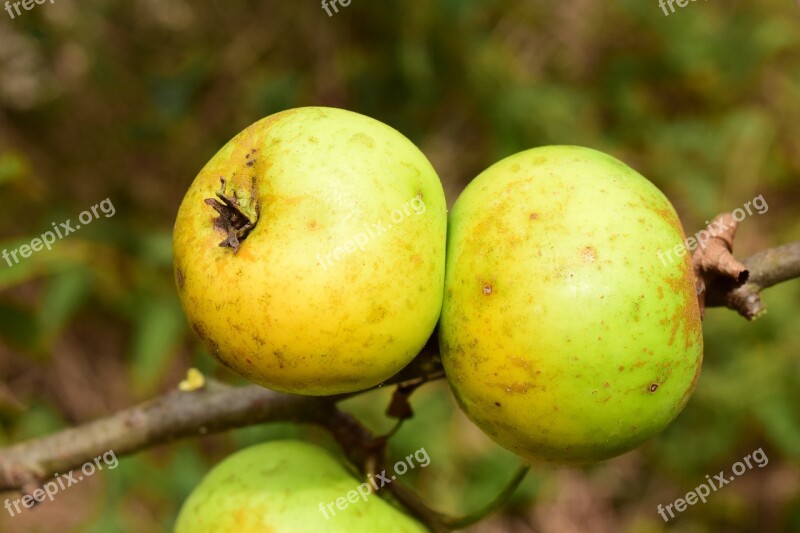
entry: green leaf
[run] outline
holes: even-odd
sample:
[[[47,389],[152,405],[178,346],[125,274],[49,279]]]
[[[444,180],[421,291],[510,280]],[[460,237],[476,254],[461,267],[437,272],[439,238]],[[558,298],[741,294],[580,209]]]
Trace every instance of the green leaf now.
[[[152,393],[169,360],[170,352],[178,343],[180,338],[184,331],[184,321],[182,311],[175,298],[163,298],[143,303],[138,311],[139,319],[134,338],[132,367],[134,387],[142,393]]]
[[[0,303],[0,337],[17,346],[25,348],[32,349],[36,347],[38,336],[38,331],[37,322],[31,312],[18,306],[2,303]]]
[[[29,164],[22,154],[14,152],[5,152],[0,154],[0,186],[5,184],[25,178],[29,173]]]
[[[140,244],[139,253],[142,259],[157,265],[162,266],[171,267],[172,263],[172,236],[171,231],[162,231],[164,232],[149,233],[145,235]]]
[[[48,434],[62,428],[64,424],[57,413],[51,408],[47,406],[34,404],[25,412],[25,416],[18,423],[13,439],[16,442]]]
[[[54,276],[48,284],[39,313],[38,321],[45,342],[52,341],[66,324],[71,316],[78,310],[88,297],[91,289],[91,275],[87,269],[79,267],[70,269]]]
[[[755,410],[759,419],[764,426],[767,434],[781,450],[783,454],[795,458],[800,457],[800,421],[787,403],[776,396],[771,396],[756,405]]]

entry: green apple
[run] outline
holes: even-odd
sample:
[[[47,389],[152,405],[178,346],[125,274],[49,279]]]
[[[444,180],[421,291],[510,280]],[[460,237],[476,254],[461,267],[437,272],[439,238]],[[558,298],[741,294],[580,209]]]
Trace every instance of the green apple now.
[[[685,406],[696,384],[702,361],[702,330],[690,259],[683,247],[684,233],[675,211],[663,194],[645,178],[613,157],[582,147],[550,146],[525,151],[502,160],[479,175],[459,197],[451,213],[447,251],[445,294],[440,326],[440,346],[447,376],[458,402],[470,419],[499,444],[530,460],[566,463],[583,463],[609,458],[634,448],[667,426]],[[663,260],[671,250],[683,250],[674,261]]]
[[[182,507],[175,526],[175,533],[362,533],[374,532],[397,533],[425,533],[427,529],[370,491],[368,483],[362,484],[350,475],[340,463],[324,449],[306,442],[286,440],[256,445],[231,455],[213,469],[194,490]]]
[[[275,390],[299,394],[324,395],[357,391],[379,384],[402,369],[421,349],[437,323],[442,301],[446,231],[446,207],[442,185],[427,158],[397,130],[368,117],[340,109],[309,107],[281,112],[253,124],[234,137],[204,167],[189,188],[180,207],[174,229],[174,268],[180,299],[189,322],[216,358],[249,380]]]

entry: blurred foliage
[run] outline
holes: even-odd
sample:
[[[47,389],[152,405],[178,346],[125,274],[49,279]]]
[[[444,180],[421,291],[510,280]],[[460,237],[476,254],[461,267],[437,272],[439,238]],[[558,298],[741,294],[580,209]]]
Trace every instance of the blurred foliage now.
[[[316,2],[143,0],[62,0],[37,6],[13,19],[0,11],[0,193],[5,200],[0,218],[0,248],[11,250],[108,197],[117,210],[11,268],[0,259],[0,439],[4,445],[107,414],[175,387],[190,365],[236,383],[213,362],[187,327],[173,288],[169,233],[181,198],[195,174],[225,141],[258,118],[295,105],[330,105],[348,108],[381,119],[409,136],[429,156],[442,178],[450,204],[470,179],[495,160],[524,148],[557,143],[587,145],[616,155],[656,183],[675,204],[690,235],[711,217],[763,194],[770,211],[745,219],[735,249],[741,255],[800,238],[800,9],[788,0],[693,2],[666,17],[655,0],[529,2],[490,0],[355,1],[329,18]],[[707,312],[705,364],[697,392],[679,420],[641,450],[585,470],[536,467],[503,513],[473,529],[477,531],[800,531],[800,351],[798,307],[800,284],[795,280],[765,293],[769,314],[752,325],[725,309]],[[121,460],[120,465],[13,519],[0,512],[1,531],[130,531],[168,531],[184,498],[209,467],[233,450],[266,439],[299,436],[332,446],[327,436],[314,429],[278,423],[166,446]],[[422,388],[412,399],[416,414],[391,441],[397,456],[425,447],[432,464],[402,477],[438,508],[460,514],[489,501],[511,475],[518,460],[489,441],[458,413],[443,383]],[[656,511],[759,447],[769,456],[769,465],[749,472],[665,525]],[[382,413],[389,392],[378,391],[346,403],[378,432],[392,427]]]

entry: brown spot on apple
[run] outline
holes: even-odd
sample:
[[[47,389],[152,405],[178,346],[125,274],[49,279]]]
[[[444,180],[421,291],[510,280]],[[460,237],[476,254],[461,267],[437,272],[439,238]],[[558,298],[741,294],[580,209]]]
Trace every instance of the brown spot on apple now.
[[[363,133],[359,132],[351,136],[349,140],[350,143],[359,144],[371,149],[375,147],[373,139],[369,136]]]

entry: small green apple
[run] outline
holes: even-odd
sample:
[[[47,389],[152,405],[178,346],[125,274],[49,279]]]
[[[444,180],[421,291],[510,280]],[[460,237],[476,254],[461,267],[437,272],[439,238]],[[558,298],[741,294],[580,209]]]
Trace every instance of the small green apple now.
[[[694,388],[702,363],[702,330],[690,259],[685,252],[673,262],[662,260],[668,250],[683,249],[684,233],[672,205],[654,185],[620,161],[594,150],[569,146],[551,146],[526,151],[501,160],[476,178],[457,200],[450,218],[444,302],[440,325],[440,345],[446,373],[456,397],[466,414],[495,441],[527,459],[568,463],[594,462],[631,450],[669,424],[685,406]]]
[[[233,138],[203,168],[190,187],[180,207],[174,230],[174,268],[180,299],[190,324],[218,360],[249,380],[275,390],[299,394],[324,395],[357,391],[379,384],[402,369],[422,348],[438,320],[443,292],[446,207],[442,185],[427,158],[397,130],[368,117],[340,109],[309,107],[281,112],[253,124]]]
[[[375,532],[396,533],[425,533],[427,529],[373,493],[357,490],[360,482],[351,476],[339,462],[324,449],[306,442],[286,440],[256,445],[231,455],[213,469],[194,490],[182,507],[175,526],[175,533],[367,533]]]

